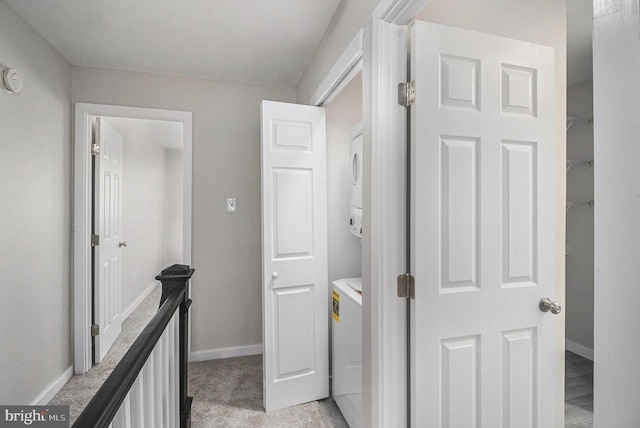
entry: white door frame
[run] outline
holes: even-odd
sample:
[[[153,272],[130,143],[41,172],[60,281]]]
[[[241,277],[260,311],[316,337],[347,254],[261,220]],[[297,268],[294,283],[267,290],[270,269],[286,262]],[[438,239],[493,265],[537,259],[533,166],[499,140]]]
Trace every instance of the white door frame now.
[[[432,0],[382,0],[372,14],[372,30],[370,39],[361,29],[328,73],[311,98],[310,105],[320,105],[329,102],[362,67],[363,79],[364,164],[363,221],[365,232],[363,236],[363,372],[363,427],[407,426],[407,377],[406,302],[397,297],[395,283],[398,274],[405,272],[406,266],[405,248],[406,198],[406,109],[397,105],[396,83],[407,79],[407,25]]]
[[[91,249],[90,245],[91,225],[91,202],[92,198],[91,177],[92,170],[90,149],[92,133],[92,119],[97,116],[121,117],[173,121],[183,123],[183,262],[191,265],[192,171],[192,112],[83,103],[75,103],[74,164],[73,255],[74,300],[73,304],[74,318],[74,368],[76,374],[82,374],[89,370],[92,364],[91,339],[90,325],[92,321],[91,316],[92,299],[91,286]]]
[[[407,25],[431,0],[381,0],[372,15],[371,62],[371,93],[369,117],[365,119],[365,163],[369,168],[369,173],[365,169],[364,188],[369,190],[369,196],[363,201],[365,205],[363,222],[371,227],[370,238],[363,238],[365,249],[364,281],[371,284],[371,300],[363,299],[363,310],[370,332],[368,338],[364,337],[367,330],[363,330],[363,341],[369,340],[368,362],[363,355],[364,372],[363,408],[364,426],[381,427],[395,426],[399,427],[408,425],[407,344],[407,320],[406,301],[397,297],[396,277],[407,270],[406,245],[406,160],[407,110],[397,104],[397,83],[407,80]],[[366,142],[368,129],[370,142]]]
[[[392,426],[407,426],[401,419],[406,413],[407,385],[401,381],[400,367],[405,371],[407,355],[399,338],[405,333],[405,308],[395,296],[396,275],[405,268],[405,210],[400,201],[405,201],[406,110],[398,107],[396,101],[396,84],[407,79],[407,27],[431,0],[381,0],[372,15],[371,42],[365,45],[365,66],[364,71],[365,89],[371,87],[371,92],[364,91],[365,104],[372,107],[365,111],[365,165],[369,168],[364,179],[365,212],[363,221],[372,226],[369,239],[363,239],[364,252],[363,283],[370,283],[371,302],[363,299],[364,328],[363,340],[367,354],[363,353],[363,412],[365,426],[377,427]],[[560,426],[563,419],[561,405],[555,418]],[[366,67],[368,58],[372,68]],[[555,382],[563,382],[559,375]],[[561,366],[558,373],[564,373]]]

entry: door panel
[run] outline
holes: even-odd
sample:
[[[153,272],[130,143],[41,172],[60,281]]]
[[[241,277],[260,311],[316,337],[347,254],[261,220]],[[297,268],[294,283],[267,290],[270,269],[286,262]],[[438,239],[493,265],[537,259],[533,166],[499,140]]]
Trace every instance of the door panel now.
[[[416,22],[412,29],[411,79],[416,81],[416,99],[411,109],[412,154],[411,261],[416,287],[412,310],[412,425],[418,427],[552,427],[556,413],[555,374],[558,360],[556,324],[561,318],[539,311],[538,302],[543,296],[556,297],[555,234],[555,131],[553,49],[528,43],[434,24]]]
[[[441,292],[451,292],[478,289],[477,272],[478,213],[477,209],[479,180],[478,173],[477,138],[441,137],[442,150],[441,167],[442,171],[441,192],[443,196],[442,210],[443,256]]]
[[[262,219],[264,386],[264,407],[268,411],[328,397],[328,300],[326,160],[325,149],[325,114],[323,108],[264,101],[261,106],[262,116]]]
[[[274,199],[272,204],[275,231],[273,231],[275,248],[273,250],[273,257],[282,260],[297,257],[313,257],[313,170],[301,168],[272,168],[273,193]]]
[[[99,245],[95,247],[94,258],[94,323],[99,324],[99,334],[94,341],[94,363],[100,363],[121,332],[121,250],[119,243],[121,237],[122,137],[115,129],[99,117],[96,121],[96,141],[100,148],[99,154],[95,156],[94,174],[96,178],[94,192],[94,223],[99,239]]]
[[[312,373],[314,369],[313,316],[314,310],[313,305],[314,299],[312,286],[301,286],[274,290],[274,310],[275,320],[274,331],[276,335],[275,341],[277,345],[274,349],[277,370],[273,373],[275,380],[280,381],[297,376],[304,376]]]
[[[537,236],[536,229],[537,222],[536,215],[536,188],[537,178],[536,143],[505,141],[502,145],[502,177],[503,183],[502,190],[503,222],[502,227],[503,245],[503,287],[518,285],[535,285]]]
[[[502,338],[502,345],[503,353],[502,357],[503,401],[502,405],[503,413],[503,426],[528,428],[534,426],[535,414],[534,398],[536,390],[536,375],[535,371],[537,354],[536,343],[536,329],[527,329],[504,332]]]

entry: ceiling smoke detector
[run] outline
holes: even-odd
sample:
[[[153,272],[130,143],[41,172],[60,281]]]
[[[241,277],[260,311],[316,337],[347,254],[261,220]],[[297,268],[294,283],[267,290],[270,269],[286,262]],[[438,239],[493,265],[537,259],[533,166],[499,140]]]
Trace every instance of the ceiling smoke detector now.
[[[22,91],[23,87],[23,81],[21,76],[17,69],[9,68],[4,68],[0,70],[0,83],[3,88],[9,93],[18,94]]]

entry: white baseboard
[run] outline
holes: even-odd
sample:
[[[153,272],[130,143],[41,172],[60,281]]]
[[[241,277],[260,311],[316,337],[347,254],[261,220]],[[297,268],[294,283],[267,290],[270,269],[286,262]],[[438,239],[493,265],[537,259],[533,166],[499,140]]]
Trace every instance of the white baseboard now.
[[[122,311],[122,320],[126,320],[144,300],[155,288],[155,287],[160,285],[160,281],[153,281],[136,299],[129,307]]]
[[[31,404],[32,406],[41,405],[46,405],[62,388],[72,377],[74,373],[74,369],[72,365],[62,373],[62,374],[41,392]]]
[[[594,360],[594,350],[586,347],[570,340],[566,340],[566,350],[574,353],[588,359],[592,361]]]
[[[189,362],[196,362],[227,358],[262,354],[262,344],[258,345],[253,345],[237,347],[214,349],[211,350],[197,351],[190,353],[189,358]]]

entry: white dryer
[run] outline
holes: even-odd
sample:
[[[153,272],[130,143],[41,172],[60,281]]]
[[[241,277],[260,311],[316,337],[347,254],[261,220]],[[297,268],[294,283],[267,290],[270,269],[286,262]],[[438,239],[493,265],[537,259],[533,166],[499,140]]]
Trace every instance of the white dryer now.
[[[350,428],[358,428],[362,426],[362,287],[362,278],[350,278],[333,281],[332,342],[332,394],[334,399]]]
[[[350,232],[359,238],[362,237],[362,179],[363,170],[362,172],[363,146],[363,130],[362,123],[358,123],[351,131],[350,136],[350,150],[351,154],[350,163],[350,214],[349,224],[350,226]]]

